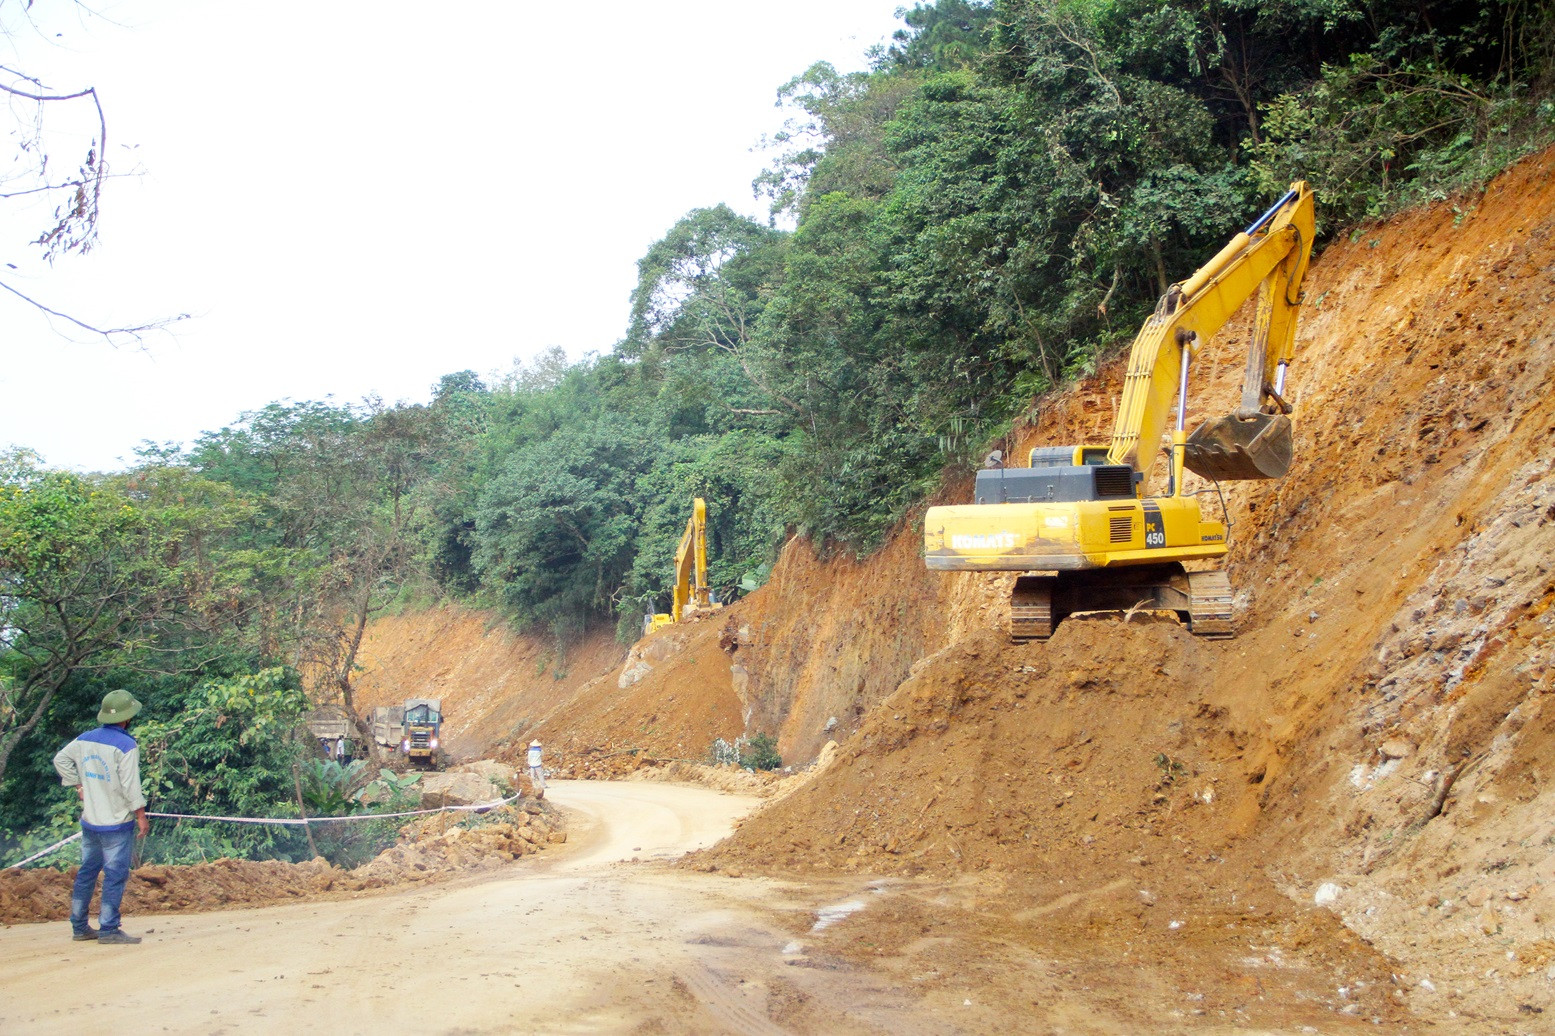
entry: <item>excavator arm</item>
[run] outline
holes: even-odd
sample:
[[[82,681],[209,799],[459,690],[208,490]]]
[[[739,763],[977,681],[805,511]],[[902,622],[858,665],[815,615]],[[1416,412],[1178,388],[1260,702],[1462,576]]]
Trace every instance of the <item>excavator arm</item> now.
[[[688,607],[706,608],[711,606],[711,597],[706,574],[706,505],[703,498],[694,498],[693,511],[677,548],[675,569],[676,579],[673,591],[672,614],[674,623],[682,621]]]
[[[677,547],[675,558],[675,578],[672,590],[672,607],[669,613],[652,614],[645,616],[644,633],[650,633],[672,623],[678,623],[716,608],[707,582],[706,505],[702,498],[694,498],[693,511]]]
[[[1178,426],[1173,439],[1173,486],[1178,485],[1183,464],[1201,475],[1222,480],[1282,477],[1290,464],[1292,436],[1283,393],[1284,373],[1293,355],[1297,308],[1314,236],[1314,200],[1307,183],[1298,180],[1277,203],[1188,279],[1172,287],[1140,330],[1132,349],[1107,460],[1147,472],[1175,406]],[[1186,407],[1186,365],[1194,352],[1220,329],[1256,290],[1259,295],[1257,321],[1249,350],[1240,406],[1233,414],[1207,422],[1190,437],[1184,435],[1183,420]]]

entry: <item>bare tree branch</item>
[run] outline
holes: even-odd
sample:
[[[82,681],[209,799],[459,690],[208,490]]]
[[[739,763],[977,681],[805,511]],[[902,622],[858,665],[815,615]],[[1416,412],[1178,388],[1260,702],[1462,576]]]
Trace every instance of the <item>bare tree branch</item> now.
[[[185,313],[145,324],[134,326],[104,329],[93,326],[68,314],[54,309],[23,293],[9,284],[0,280],[0,289],[10,292],[46,314],[65,320],[114,344],[114,335],[126,335],[140,342],[146,333],[157,330],[165,330],[170,324],[189,318],[189,314]]]

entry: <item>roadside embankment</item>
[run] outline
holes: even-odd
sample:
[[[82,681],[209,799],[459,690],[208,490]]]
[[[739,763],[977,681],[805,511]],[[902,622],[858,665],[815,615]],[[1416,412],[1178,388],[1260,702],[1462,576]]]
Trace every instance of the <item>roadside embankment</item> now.
[[[362,866],[346,870],[320,858],[298,863],[220,859],[206,863],[178,866],[148,865],[132,869],[122,908],[133,915],[225,909],[446,880],[466,874],[494,870],[567,839],[563,815],[542,801],[525,799],[483,814],[438,812],[404,826],[396,843]],[[64,920],[69,914],[69,901],[76,870],[34,869],[0,871],[0,924]]]

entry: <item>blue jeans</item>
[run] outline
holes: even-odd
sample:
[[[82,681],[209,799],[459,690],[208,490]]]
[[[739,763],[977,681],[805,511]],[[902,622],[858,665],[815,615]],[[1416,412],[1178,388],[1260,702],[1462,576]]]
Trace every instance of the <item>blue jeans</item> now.
[[[102,933],[120,929],[120,906],[130,870],[135,831],[132,827],[120,832],[101,832],[82,829],[82,860],[73,888],[70,920],[75,934],[84,934],[90,929],[87,913],[99,873],[103,875],[99,921]]]

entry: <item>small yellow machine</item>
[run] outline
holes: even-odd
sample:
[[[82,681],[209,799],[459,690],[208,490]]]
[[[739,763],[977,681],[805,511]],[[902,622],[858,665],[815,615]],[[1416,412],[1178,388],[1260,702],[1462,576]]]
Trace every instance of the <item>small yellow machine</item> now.
[[[703,498],[693,498],[693,512],[677,548],[671,613],[652,614],[645,617],[644,633],[650,633],[672,623],[682,622],[723,607],[712,599],[711,590],[707,583],[706,532],[706,504]]]
[[[1142,608],[1176,611],[1198,636],[1231,637],[1231,589],[1223,571],[1188,571],[1183,563],[1221,558],[1228,550],[1226,523],[1203,515],[1198,496],[1183,493],[1184,468],[1216,481],[1283,477],[1292,460],[1292,429],[1284,379],[1293,354],[1301,285],[1309,262],[1315,224],[1314,196],[1305,182],[1298,182],[1270,209],[1192,276],[1168,290],[1134,340],[1110,445],[1037,447],[1025,468],[994,467],[977,472],[974,504],[932,507],[925,517],[925,558],[929,570],[1020,571],[1011,599],[1011,636],[1015,640],[1047,639],[1060,619],[1077,612]],[[1186,433],[1190,357],[1222,327],[1255,290],[1260,297],[1239,409]],[[1174,409],[1175,421],[1168,448],[1167,494],[1144,498],[1143,487]]]

